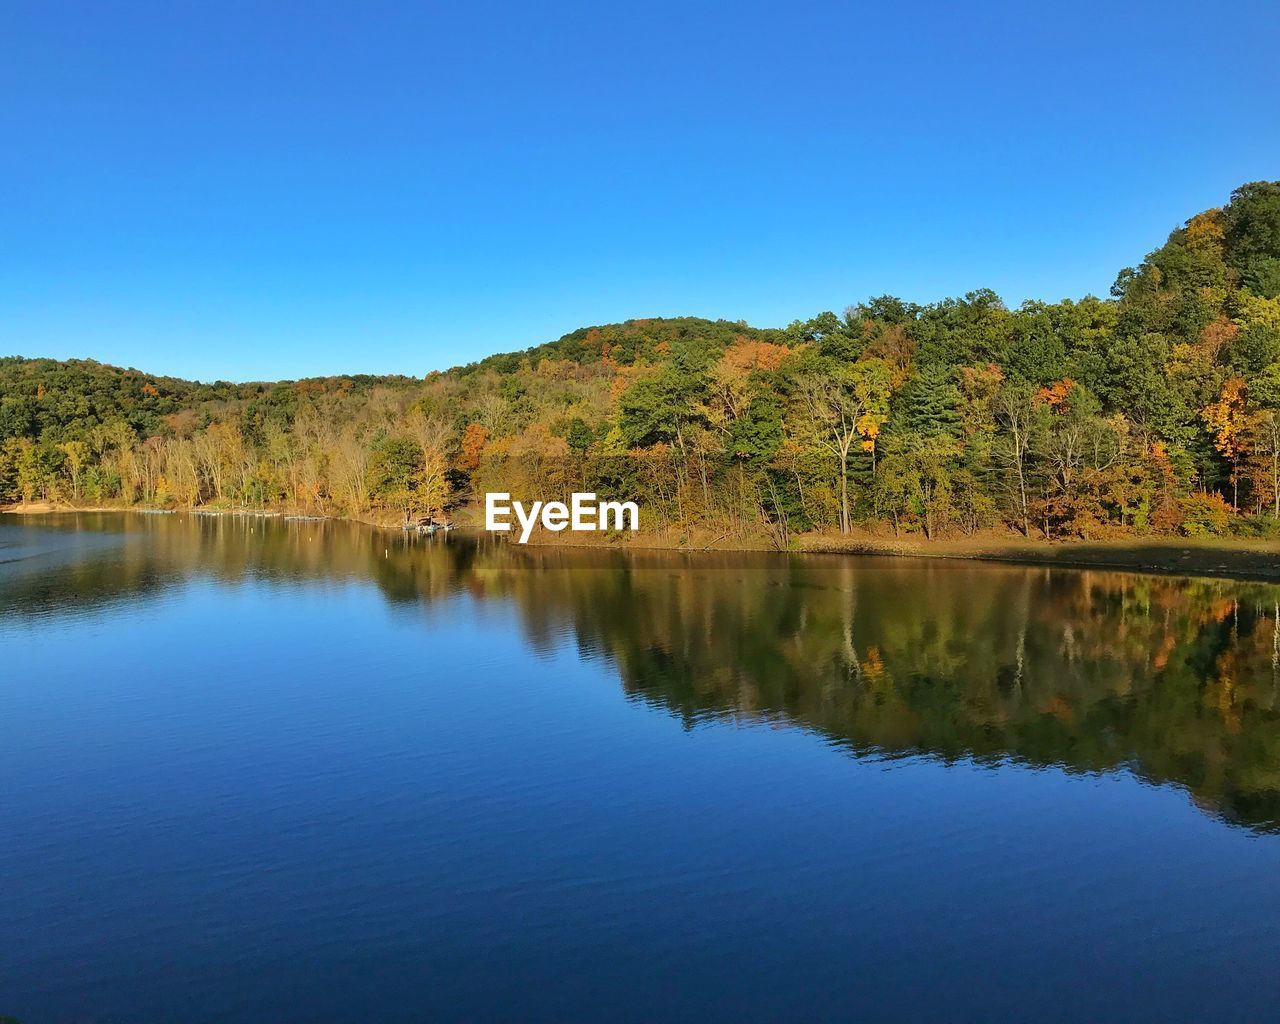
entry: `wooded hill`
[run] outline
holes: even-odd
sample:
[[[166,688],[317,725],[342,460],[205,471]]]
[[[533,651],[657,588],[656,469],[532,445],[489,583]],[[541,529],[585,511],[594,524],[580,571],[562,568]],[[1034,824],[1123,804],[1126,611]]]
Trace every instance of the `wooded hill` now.
[[[554,342],[420,378],[360,376],[255,384],[201,384],[83,361],[0,359],[0,500],[165,506],[273,507],[364,518],[460,513],[486,489],[547,501],[581,488],[642,503],[646,531],[769,539],[784,547],[797,531],[871,529],[926,534],[1003,530],[1048,537],[1173,533],[1280,533],[1280,181],[1237,188],[1226,206],[1193,216],[1137,266],[1120,271],[1110,297],[1025,303],[1012,311],[987,289],[923,306],[884,296],[774,330],[689,318],[639,320],[578,330]]]

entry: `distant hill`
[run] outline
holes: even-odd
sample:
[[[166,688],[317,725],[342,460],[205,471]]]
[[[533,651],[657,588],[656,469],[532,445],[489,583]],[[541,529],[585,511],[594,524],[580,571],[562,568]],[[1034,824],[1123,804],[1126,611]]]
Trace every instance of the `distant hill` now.
[[[606,358],[619,365],[629,366],[640,360],[658,360],[675,345],[692,343],[709,348],[723,350],[742,338],[780,343],[786,339],[785,331],[750,327],[744,321],[708,320],[694,317],[633,319],[618,323],[580,328],[556,340],[524,351],[494,355],[456,371],[465,374],[474,370],[514,371],[524,360],[535,364],[542,359],[564,360],[580,363]]]
[[[376,386],[406,389],[419,381],[401,375],[310,378],[298,381],[233,383],[223,381],[204,383],[114,366],[87,359],[62,360],[0,356],[0,439],[17,436],[79,436],[95,426],[121,420],[143,435],[164,431],[165,418],[185,410],[200,410],[237,402],[280,402],[284,395],[300,392],[320,394],[366,393]]]

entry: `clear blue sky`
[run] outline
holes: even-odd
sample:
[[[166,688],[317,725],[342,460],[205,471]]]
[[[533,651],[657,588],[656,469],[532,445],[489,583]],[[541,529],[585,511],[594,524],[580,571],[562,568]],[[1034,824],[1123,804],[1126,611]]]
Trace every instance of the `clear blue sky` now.
[[[1242,3],[723,3],[461,3],[85,2],[7,0],[0,8],[0,353],[84,357],[197,378],[261,379],[338,372],[422,372],[545,341],[579,326],[642,316],[693,314],[776,325],[888,291],[919,302],[991,286],[1009,301],[1106,293],[1118,268],[1136,262],[1187,215],[1224,201],[1235,184],[1280,175],[1280,9],[1274,1]]]

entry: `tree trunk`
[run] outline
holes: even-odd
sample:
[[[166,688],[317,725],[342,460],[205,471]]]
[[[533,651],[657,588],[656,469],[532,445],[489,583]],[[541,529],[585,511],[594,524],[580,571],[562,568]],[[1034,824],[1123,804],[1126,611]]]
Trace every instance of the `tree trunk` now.
[[[1274,503],[1274,516],[1280,520],[1280,449],[1273,456],[1273,481]]]
[[[1025,483],[1025,477],[1020,457],[1019,456],[1018,469],[1021,520],[1024,537],[1029,538],[1029,522],[1028,507]]]
[[[848,481],[847,456],[841,459],[841,533],[847,535],[850,531],[850,521],[847,479]]]

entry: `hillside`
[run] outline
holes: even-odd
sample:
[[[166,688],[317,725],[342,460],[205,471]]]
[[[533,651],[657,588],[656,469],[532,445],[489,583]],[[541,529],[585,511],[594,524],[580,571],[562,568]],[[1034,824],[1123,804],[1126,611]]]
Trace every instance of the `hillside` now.
[[[869,529],[934,536],[1005,530],[1036,538],[1241,532],[1269,536],[1280,522],[1280,182],[1243,185],[1224,207],[1195,214],[1136,266],[1120,271],[1110,297],[1026,303],[1012,311],[990,290],[919,306],[886,295],[773,330],[692,318],[635,320],[579,330],[524,352],[497,355],[426,378],[356,376],[271,383],[200,384],[82,361],[0,359],[0,499],[104,504],[267,506],[371,518],[460,511],[484,489],[547,498],[584,488],[642,501],[650,528],[676,538],[700,532],[788,545],[794,532]]]

